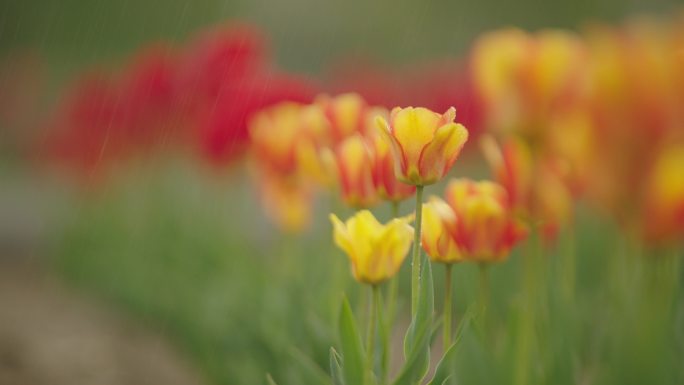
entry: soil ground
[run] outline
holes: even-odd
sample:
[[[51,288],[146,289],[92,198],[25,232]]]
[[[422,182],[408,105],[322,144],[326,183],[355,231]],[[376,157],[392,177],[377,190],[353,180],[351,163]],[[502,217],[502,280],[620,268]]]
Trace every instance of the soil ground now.
[[[0,384],[7,385],[151,385],[200,384],[204,382],[194,368],[158,333],[148,330],[132,320],[127,319],[98,302],[68,288],[43,268],[39,263],[20,258],[10,258],[0,255]]]

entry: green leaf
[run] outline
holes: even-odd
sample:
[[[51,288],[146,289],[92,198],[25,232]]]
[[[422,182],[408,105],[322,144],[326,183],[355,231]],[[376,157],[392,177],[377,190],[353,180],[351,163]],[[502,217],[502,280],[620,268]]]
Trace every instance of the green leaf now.
[[[348,301],[345,296],[342,303],[339,319],[339,336],[341,345],[342,367],[345,383],[350,384],[363,384],[364,378],[364,352],[362,347],[361,338],[350,306]]]
[[[330,373],[332,380],[333,385],[345,385],[345,383],[340,363],[341,358],[335,349],[332,346],[330,349]]]
[[[459,345],[461,339],[463,335],[464,331],[470,324],[475,316],[477,312],[477,305],[474,303],[469,306],[464,313],[454,334],[454,345]]]
[[[266,376],[267,384],[270,385],[277,385],[277,383],[275,382],[270,374],[271,373],[267,373]]]
[[[299,365],[306,380],[306,383],[317,384],[329,384],[331,379],[325,371],[305,353],[293,346],[291,346],[288,351],[290,355]]]
[[[405,362],[398,377],[394,382],[395,385],[413,385],[421,382],[428,372],[430,359],[430,345],[434,307],[434,290],[431,265],[424,257],[421,275],[421,283],[419,291],[418,309],[407,331],[404,342]]]
[[[423,257],[421,277],[419,291],[418,308],[416,314],[413,318],[404,340],[404,347],[405,357],[408,358],[415,346],[415,343],[420,340],[420,335],[424,329],[430,329],[432,325],[434,308],[434,290],[431,265],[427,259]]]
[[[444,355],[440,361],[437,365],[436,369],[435,374],[432,379],[427,385],[443,385],[447,384],[452,377],[455,369],[455,362],[457,347],[457,343],[453,343],[447,350]]]

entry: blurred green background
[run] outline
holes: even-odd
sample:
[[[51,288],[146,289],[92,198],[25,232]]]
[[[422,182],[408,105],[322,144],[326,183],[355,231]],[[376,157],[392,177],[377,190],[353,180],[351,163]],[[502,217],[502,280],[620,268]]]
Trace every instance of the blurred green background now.
[[[577,28],[590,21],[618,22],[629,16],[644,13],[669,14],[682,2],[675,0],[632,1],[610,0],[549,1],[532,0],[510,1],[481,0],[476,2],[466,1],[353,0],[345,1],[292,0],[286,1],[146,0],[94,1],[72,0],[7,1],[0,5],[0,48],[4,53],[14,49],[31,47],[46,55],[55,76],[67,76],[87,65],[114,63],[145,43],[156,40],[185,41],[199,29],[225,20],[238,19],[252,22],[263,28],[271,37],[278,61],[284,68],[297,71],[318,72],[326,68],[331,59],[344,55],[374,55],[388,63],[396,64],[425,58],[464,54],[471,41],[481,32],[502,27],[515,26],[527,29],[554,28]]]

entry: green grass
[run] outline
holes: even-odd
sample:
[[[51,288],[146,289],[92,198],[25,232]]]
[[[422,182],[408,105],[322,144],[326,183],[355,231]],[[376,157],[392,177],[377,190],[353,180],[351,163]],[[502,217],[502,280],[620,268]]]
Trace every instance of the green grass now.
[[[358,286],[351,280],[347,260],[332,244],[325,199],[316,202],[316,219],[312,231],[300,236],[284,236],[264,220],[248,178],[240,171],[212,172],[190,164],[151,164],[120,175],[110,183],[73,201],[67,218],[55,234],[55,266],[70,282],[103,298],[169,335],[201,369],[212,384],[264,384],[269,372],[278,384],[314,384],[322,382],[327,372],[329,347],[335,344],[335,322],[343,291],[347,292],[358,317],[364,318],[364,302]],[[461,384],[645,384],[676,384],[684,382],[684,310],[679,259],[671,256],[682,249],[638,251],[637,243],[589,209],[580,204],[572,238],[569,231],[534,260],[533,283],[524,282],[526,261],[532,257],[529,245],[521,245],[506,262],[491,267],[489,279],[491,298],[486,320],[477,319],[464,332],[454,369]],[[455,320],[459,320],[466,308],[478,299],[478,266],[463,264],[454,269]],[[402,314],[408,313],[409,271],[405,265],[401,273]],[[435,265],[437,312],[441,312],[443,269]],[[569,278],[568,260],[576,264],[576,280]],[[441,192],[439,187],[429,187],[427,195]],[[389,211],[382,207],[378,216],[386,218]]]

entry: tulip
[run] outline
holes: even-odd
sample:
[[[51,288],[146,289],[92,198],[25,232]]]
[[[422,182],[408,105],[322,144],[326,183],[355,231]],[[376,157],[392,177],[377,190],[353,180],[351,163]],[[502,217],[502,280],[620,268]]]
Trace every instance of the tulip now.
[[[542,232],[547,240],[551,240],[556,237],[560,224],[568,221],[571,216],[572,196],[569,188],[560,174],[557,164],[560,159],[552,158],[545,158],[535,162],[529,147],[526,143],[515,137],[511,137],[500,147],[491,136],[483,136],[481,143],[484,154],[493,172],[496,181],[505,188],[507,204],[515,214],[540,225]]]
[[[335,162],[337,168],[342,196],[343,201],[350,206],[358,208],[370,207],[378,202],[378,197],[373,184],[372,167],[373,155],[364,138],[358,134],[348,138],[338,146],[335,152]]]
[[[257,113],[250,122],[250,133],[252,141],[252,149],[258,161],[273,170],[285,174],[292,174],[296,169],[297,163],[295,145],[302,133],[300,121],[302,106],[296,103],[284,102]]]
[[[302,108],[301,115],[301,121],[302,129],[305,133],[295,146],[296,157],[298,167],[304,176],[313,180],[320,186],[328,188],[333,187],[337,182],[336,178],[334,154],[329,149],[330,142],[328,136],[329,128],[329,124],[321,109],[314,105],[309,105]]]
[[[372,135],[369,141],[372,148],[374,156],[373,165],[373,181],[379,197],[384,200],[397,203],[412,196],[416,190],[415,186],[400,182],[395,175],[395,161],[392,155],[390,146],[379,134]],[[382,111],[376,111],[372,116],[382,113]]]
[[[452,275],[451,271],[453,263],[463,261],[463,256],[455,240],[453,232],[456,228],[457,218],[452,208],[444,201],[436,197],[432,197],[428,202],[422,206],[422,236],[421,245],[433,262],[439,262],[445,264],[445,287],[443,324],[443,346],[446,351],[451,346],[452,300],[451,302],[452,288]]]
[[[368,107],[364,99],[356,93],[347,93],[332,97],[325,95],[319,96],[315,103],[322,109],[330,124],[330,137],[333,143],[338,143],[348,137],[356,133],[363,133],[366,112]]]
[[[483,135],[480,142],[484,156],[492,170],[495,181],[499,183],[506,189],[509,205],[515,208],[527,207],[527,203],[533,184],[533,176],[532,172],[533,164],[532,155],[529,149],[522,141],[512,137],[500,146],[492,136],[488,135]]]
[[[297,179],[292,176],[285,176],[278,174],[266,172],[261,177],[260,189],[262,205],[267,216],[274,223],[283,231],[291,233],[299,233],[305,230],[310,224],[312,215],[312,205],[311,203],[313,191]]]
[[[493,262],[500,261],[507,257],[512,247],[526,236],[526,230],[519,221],[514,218],[507,202],[507,194],[505,189],[496,183],[488,181],[475,182],[467,179],[455,179],[448,184],[446,191],[446,200],[453,209],[457,219],[454,234],[455,240],[463,254],[465,259],[480,262]]]
[[[457,244],[453,235],[457,224],[457,218],[455,213],[451,207],[441,199],[437,197],[431,197],[429,201],[423,205],[422,230],[422,240],[421,245],[433,262],[436,262],[449,264],[462,261],[464,257]]]
[[[334,214],[329,215],[334,227],[334,240],[337,246],[346,252],[351,262],[353,276],[360,282],[372,285],[377,285],[394,276],[400,268],[409,250],[413,234],[413,228],[408,224],[412,219],[408,217],[400,218],[395,218],[386,224],[382,224],[367,210],[362,210],[349,219],[344,223]]]
[[[378,117],[376,122],[384,139],[390,146],[395,162],[395,174],[400,181],[417,186],[429,185],[435,183],[444,177],[457,158],[468,137],[468,132],[464,126],[454,122],[456,112],[453,107],[449,109],[442,115],[421,107],[415,108],[411,107],[403,108],[397,107],[391,111],[389,122],[382,117]]]
[[[646,184],[645,201],[642,214],[645,228],[645,238],[650,241],[661,242],[675,240],[681,240],[684,233],[684,146],[673,145],[661,151],[652,168]]]

